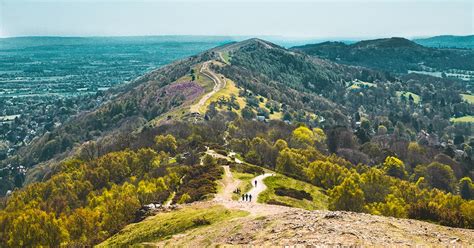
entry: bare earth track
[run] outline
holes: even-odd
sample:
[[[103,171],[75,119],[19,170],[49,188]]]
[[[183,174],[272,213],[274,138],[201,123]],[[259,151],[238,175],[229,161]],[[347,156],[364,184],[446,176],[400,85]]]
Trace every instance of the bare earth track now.
[[[207,101],[209,99],[217,92],[225,87],[226,83],[225,79],[220,78],[219,76],[209,69],[209,64],[213,62],[211,61],[205,61],[200,69],[200,73],[213,80],[214,84],[213,90],[210,92],[206,94],[200,99],[198,103],[195,104],[190,107],[190,112],[193,113],[198,113],[201,108]]]

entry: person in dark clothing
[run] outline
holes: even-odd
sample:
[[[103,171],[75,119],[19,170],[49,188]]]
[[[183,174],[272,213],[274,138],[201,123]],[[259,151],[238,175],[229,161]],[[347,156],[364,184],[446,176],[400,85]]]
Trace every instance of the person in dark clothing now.
[[[248,201],[248,194],[245,194],[245,201]]]
[[[249,194],[249,199],[250,203],[252,200],[252,196],[253,195]]]
[[[245,196],[246,195],[242,194],[242,201],[244,201]]]
[[[257,180],[255,180],[255,187],[257,187]]]

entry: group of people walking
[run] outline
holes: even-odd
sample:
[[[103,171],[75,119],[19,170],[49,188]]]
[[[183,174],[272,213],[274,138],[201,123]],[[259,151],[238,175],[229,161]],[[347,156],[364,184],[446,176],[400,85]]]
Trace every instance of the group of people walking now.
[[[241,197],[242,201],[247,201],[251,202],[252,200],[252,195],[248,193],[244,194],[243,193]],[[254,181],[255,187],[257,187],[257,180]],[[235,191],[238,191],[236,192],[240,194],[240,188]]]
[[[252,200],[252,195],[250,194],[242,194],[242,201],[247,201],[251,202]]]

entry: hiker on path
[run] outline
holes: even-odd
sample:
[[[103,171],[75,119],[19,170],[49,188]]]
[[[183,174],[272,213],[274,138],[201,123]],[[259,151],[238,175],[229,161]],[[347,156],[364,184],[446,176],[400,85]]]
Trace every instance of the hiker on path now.
[[[242,194],[242,201],[244,201],[245,196],[246,195]]]
[[[255,187],[257,187],[257,180],[255,180]]]
[[[248,194],[245,194],[245,201],[248,201]]]
[[[252,200],[252,196],[253,195],[249,194],[249,199],[250,203]]]

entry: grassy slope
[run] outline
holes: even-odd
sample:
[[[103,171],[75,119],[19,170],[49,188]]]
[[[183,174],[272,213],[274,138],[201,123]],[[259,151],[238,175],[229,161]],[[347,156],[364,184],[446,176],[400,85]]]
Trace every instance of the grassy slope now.
[[[412,95],[414,102],[415,103],[419,103],[421,99],[420,96],[414,93],[410,92],[401,91],[397,91],[396,94],[399,99],[402,95],[406,97],[407,101],[409,97],[409,95]]]
[[[129,225],[115,235],[97,246],[98,247],[127,247],[133,245],[139,246],[139,244],[146,242],[155,242],[169,238],[173,235],[192,229],[202,227],[194,222],[196,219],[204,219],[210,222],[210,225],[226,220],[246,216],[248,213],[244,211],[226,209],[222,206],[216,205],[215,206],[198,208],[189,206],[179,210],[165,213],[160,213],[141,222]]]
[[[295,207],[310,210],[327,209],[327,196],[321,192],[320,188],[310,184],[294,179],[281,175],[276,175],[276,176],[265,178],[264,181],[268,188],[260,194],[258,201],[259,202],[265,203],[271,200],[275,200],[289,205]],[[301,200],[285,196],[279,196],[275,194],[275,188],[279,187],[283,187],[290,188],[298,190],[303,190],[309,193],[313,198],[313,202],[305,199]]]
[[[462,116],[464,117],[453,118],[449,119],[453,122],[469,122],[474,123],[474,116]]]
[[[463,99],[464,100],[471,104],[474,104],[474,95],[465,94],[461,94],[461,96]]]
[[[229,79],[225,78],[226,82],[226,86],[222,89],[210,97],[206,102],[199,110],[200,113],[205,113],[208,107],[211,102],[217,102],[220,97],[224,97],[229,98],[232,94],[236,96],[237,97],[237,101],[240,105],[240,109],[238,112],[240,115],[240,110],[243,109],[244,108],[246,104],[245,100],[241,97],[239,97],[239,90],[233,81]]]

